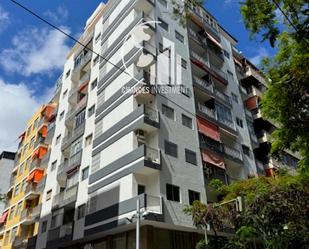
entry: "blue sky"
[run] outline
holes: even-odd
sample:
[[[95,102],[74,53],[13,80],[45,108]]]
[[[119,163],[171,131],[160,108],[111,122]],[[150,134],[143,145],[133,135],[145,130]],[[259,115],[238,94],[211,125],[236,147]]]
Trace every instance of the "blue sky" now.
[[[66,54],[73,43],[63,35],[55,31],[8,0],[0,0],[0,105],[3,109],[0,116],[0,151],[4,149],[15,149],[17,136],[25,127],[25,122],[40,104],[48,101],[52,93],[54,83],[61,73]],[[47,19],[51,22],[61,27],[75,37],[79,36],[83,29],[85,22],[101,1],[95,0],[35,0],[17,0],[21,3]],[[244,26],[241,18],[238,0],[206,0],[206,7],[218,20],[221,25],[239,41],[238,48],[249,58],[257,62],[264,56],[274,54],[272,50],[267,43],[262,44],[258,41],[250,40],[249,35]]]

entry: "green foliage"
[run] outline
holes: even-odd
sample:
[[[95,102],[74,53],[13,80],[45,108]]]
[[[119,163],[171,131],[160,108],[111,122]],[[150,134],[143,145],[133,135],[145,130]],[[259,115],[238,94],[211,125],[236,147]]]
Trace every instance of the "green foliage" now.
[[[186,0],[182,1],[176,0],[172,0],[172,10],[173,18],[178,21],[180,25],[184,26],[186,25],[186,21],[191,17],[191,14],[190,9],[202,5],[204,1],[202,0]]]
[[[306,248],[309,243],[309,236],[308,232],[309,222],[308,218],[309,212],[308,200],[309,198],[309,173],[305,172],[294,176],[287,174],[287,172],[282,172],[272,178],[263,177],[237,182],[223,188],[221,193],[224,197],[223,202],[234,199],[237,195],[242,195],[245,200],[245,211],[239,214],[233,209],[233,205],[221,205],[215,204],[205,205],[195,201],[192,206],[186,207],[186,213],[192,216],[193,224],[200,228],[205,227],[207,223],[214,229],[216,234],[224,228],[226,224],[235,228],[236,234],[222,248],[227,249],[242,248],[246,249],[257,248],[261,249],[265,248],[270,249]]]
[[[277,46],[278,52],[273,59],[266,59],[263,66],[266,76],[270,79],[266,93],[262,100],[262,111],[266,118],[274,120],[280,127],[272,134],[273,138],[271,154],[276,157],[280,157],[285,149],[289,149],[293,151],[299,151],[302,157],[300,164],[300,168],[304,171],[309,169],[309,85],[309,72],[308,68],[309,62],[309,16],[308,1],[304,0],[277,0],[273,1],[259,0],[246,0],[241,3],[241,10],[246,28],[249,30],[252,37],[262,36],[262,40],[269,40],[272,47]]]

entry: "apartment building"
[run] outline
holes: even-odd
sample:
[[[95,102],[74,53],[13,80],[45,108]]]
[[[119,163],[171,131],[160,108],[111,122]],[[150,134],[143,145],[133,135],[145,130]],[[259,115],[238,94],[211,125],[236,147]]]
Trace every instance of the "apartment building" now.
[[[15,153],[7,151],[3,151],[0,155],[0,172],[10,172],[13,170],[14,166]],[[5,225],[6,220],[8,212],[4,209],[6,209],[6,204],[5,200],[1,200],[3,201],[0,201],[0,249],[2,245],[3,236]],[[5,174],[1,174],[0,177],[0,194],[3,195],[8,191],[10,184],[10,178]],[[0,196],[3,197],[5,196]]]
[[[141,213],[141,248],[193,248],[203,234],[192,226],[191,218],[183,213],[184,206],[198,200],[211,202],[216,201],[217,195],[207,186],[211,179],[220,179],[225,183],[256,176],[257,172],[252,137],[256,138],[248,125],[245,104],[242,100],[241,89],[233,55],[233,48],[238,42],[220,26],[212,15],[202,8],[192,8],[192,17],[184,27],[171,16],[172,1],[160,0],[111,0],[106,4],[101,3],[86,23],[84,32],[79,41],[87,47],[76,44],[67,56],[59,94],[58,112],[51,135],[51,148],[48,158],[37,236],[32,237],[27,247],[36,249],[49,248],[131,248],[135,247],[135,231],[137,200],[139,200]]]
[[[37,222],[40,215],[41,207],[41,192],[44,186],[44,181],[45,169],[47,165],[49,152],[47,131],[55,116],[56,109],[56,103],[52,102],[48,104],[41,106],[33,115],[27,123],[27,129],[19,136],[20,142],[15,158],[14,167],[6,176],[10,180],[10,185],[7,194],[7,200],[8,204],[6,211],[4,234],[2,246],[3,249],[16,248],[26,248],[28,243],[32,242],[27,240],[37,234],[38,224]]]
[[[237,78],[239,79],[242,99],[245,105],[246,118],[249,129],[257,167],[259,174],[265,174],[270,177],[278,168],[286,168],[290,170],[295,170],[300,159],[299,153],[294,153],[290,151],[285,151],[281,157],[282,158],[276,158],[269,156],[271,145],[271,133],[279,126],[273,120],[265,119],[261,113],[260,104],[261,97],[267,88],[267,81],[263,75],[255,65],[254,65],[246,58],[242,54],[239,50],[233,47],[233,54],[236,70]]]

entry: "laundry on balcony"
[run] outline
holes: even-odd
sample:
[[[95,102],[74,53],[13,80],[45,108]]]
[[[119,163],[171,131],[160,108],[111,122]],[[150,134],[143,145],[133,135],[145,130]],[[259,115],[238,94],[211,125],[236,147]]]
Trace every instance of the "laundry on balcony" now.
[[[222,168],[220,169],[225,169],[225,165],[223,159],[224,158],[222,158],[214,153],[213,153],[209,151],[203,150],[202,153],[202,158],[203,162],[208,163],[217,167]]]
[[[27,178],[27,182],[39,183],[41,180],[44,174],[44,170],[40,169],[35,169]]]
[[[219,127],[206,120],[199,117],[197,117],[197,121],[198,131],[204,135],[211,138],[216,141],[220,142],[220,138]]]

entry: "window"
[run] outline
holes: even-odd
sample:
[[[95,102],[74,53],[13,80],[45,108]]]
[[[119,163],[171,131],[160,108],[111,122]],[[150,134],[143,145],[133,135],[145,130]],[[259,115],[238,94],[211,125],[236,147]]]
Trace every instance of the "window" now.
[[[201,193],[197,192],[191,190],[188,190],[189,198],[189,204],[192,205],[194,201],[197,201],[195,200],[199,201],[200,199],[200,194]]]
[[[244,154],[248,156],[250,156],[250,151],[249,147],[248,147],[244,145],[242,145],[242,149]]]
[[[165,0],[158,0],[158,2],[166,8],[167,8],[167,1]]]
[[[192,118],[189,117],[183,114],[182,115],[182,124],[187,127],[191,129],[192,129]]]
[[[238,103],[238,98],[236,94],[232,93],[231,94],[232,96],[232,100],[236,103]]]
[[[25,192],[27,184],[26,180],[25,178],[22,182],[21,187],[21,191],[24,192]]]
[[[97,85],[97,79],[95,79],[91,84],[91,90],[93,90]]]
[[[91,117],[95,112],[95,105],[94,105],[89,108],[88,109],[88,117]]]
[[[64,116],[64,111],[62,111],[59,116],[59,119],[62,120]]]
[[[78,114],[75,118],[75,128],[77,128],[81,126],[83,123],[84,125],[85,119],[86,111],[84,110]]]
[[[236,122],[239,127],[243,128],[243,122],[240,118],[236,118]]]
[[[158,18],[159,24],[159,26],[163,28],[164,30],[168,31],[169,30],[169,26],[168,23],[167,23],[160,18]]]
[[[35,137],[32,137],[29,145],[29,148],[34,146],[35,141]]]
[[[89,166],[87,167],[82,170],[82,181],[88,178],[89,174]]]
[[[85,138],[85,147],[86,147],[92,144],[92,141],[93,135],[91,134],[89,135]]]
[[[196,153],[188,149],[185,149],[185,158],[186,162],[196,165],[197,165],[197,162]]]
[[[181,60],[181,64],[182,68],[187,69],[187,61],[186,60],[182,58]]]
[[[47,230],[47,221],[43,221],[41,227],[41,233],[45,233]]]
[[[159,51],[160,53],[166,55],[169,59],[171,56],[171,48],[169,47],[164,47],[162,43],[159,43]]]
[[[57,160],[56,160],[52,162],[51,165],[51,171],[55,170],[57,165]]]
[[[79,172],[77,171],[71,175],[69,175],[66,183],[66,187],[67,189],[73,186],[77,183],[78,183],[79,179]]]
[[[56,139],[56,145],[60,143],[61,135],[61,134],[57,136]]]
[[[175,29],[175,38],[181,42],[182,43],[184,43],[184,36],[177,31]]]
[[[80,219],[84,217],[85,216],[86,206],[84,203],[82,206],[81,204],[78,208],[77,219]]]
[[[52,191],[53,190],[48,190],[46,193],[46,201],[49,201],[51,199]]]
[[[17,196],[20,192],[20,184],[17,184],[15,188],[14,195],[15,196]]]
[[[99,61],[99,55],[97,55],[93,61],[93,66],[95,66]]]
[[[22,206],[22,202],[18,203],[15,214],[15,216],[19,216],[21,213]]]
[[[57,215],[53,215],[51,219],[51,223],[50,228],[55,228],[57,224]]]
[[[95,42],[96,44],[99,40],[101,36],[101,33],[99,33],[95,38]]]
[[[178,202],[180,202],[180,191],[178,186],[175,186],[170,184],[166,184],[166,196],[167,200]]]
[[[230,54],[225,50],[223,50],[224,56],[229,59],[230,58]]]
[[[174,109],[171,108],[163,104],[162,105],[162,114],[171,119],[174,120]]]
[[[144,194],[145,192],[145,186],[143,185],[138,184],[138,195]]]
[[[24,171],[24,165],[26,164],[22,163],[24,164],[21,164],[19,168],[19,172],[18,172],[20,176]]]
[[[68,78],[70,74],[70,70],[69,69],[66,73],[66,78]]]
[[[11,232],[10,242],[13,242],[15,240],[17,233],[17,231],[18,227],[14,227]]]
[[[65,98],[67,96],[68,90],[66,89],[63,94],[63,97],[61,98]]]
[[[13,206],[10,211],[10,213],[8,218],[10,221],[13,217],[15,213],[15,206]]]
[[[177,157],[178,156],[177,145],[171,142],[165,140],[165,154],[175,157]]]

